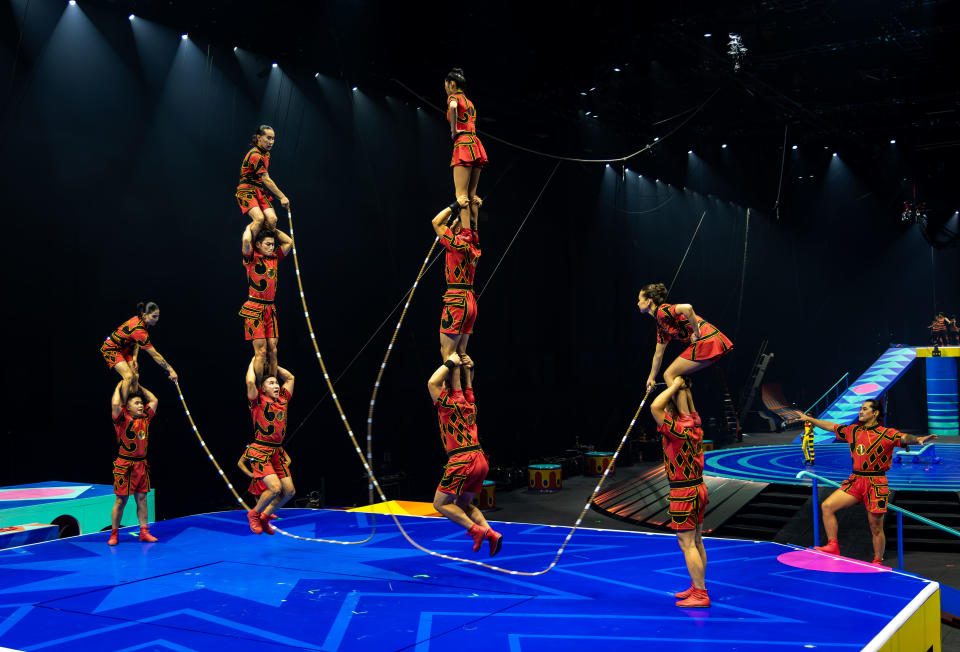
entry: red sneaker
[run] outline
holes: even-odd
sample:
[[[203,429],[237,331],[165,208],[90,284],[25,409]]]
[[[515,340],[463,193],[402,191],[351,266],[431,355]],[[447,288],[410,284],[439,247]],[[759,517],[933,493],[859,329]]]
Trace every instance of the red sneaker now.
[[[694,588],[688,597],[675,603],[677,607],[692,608],[705,608],[710,606],[710,600],[706,589],[698,589]]]
[[[825,546],[816,546],[815,549],[819,551],[828,553],[836,555],[840,555],[839,547],[839,543],[837,539],[830,539]]]
[[[108,540],[108,545],[113,546],[117,546],[119,538],[119,534],[118,529],[112,529],[111,534]]]
[[[253,510],[248,511],[248,519],[250,528],[253,533],[257,534],[261,534],[263,530],[260,520],[260,515]]]
[[[499,553],[500,549],[501,549],[503,537],[501,533],[494,531],[491,527],[486,531],[485,537],[489,543],[490,547],[490,557],[494,556]]]
[[[467,536],[471,537],[474,540],[473,551],[478,552],[484,540],[487,531],[476,524],[472,524],[467,532]]]
[[[874,558],[876,559],[873,559],[872,563],[876,565],[880,565],[883,566],[883,559],[879,558]]]
[[[143,542],[156,542],[159,540],[150,533],[147,526],[141,526],[140,529],[139,539]]]
[[[694,587],[692,583],[691,583],[690,587],[683,591],[675,593],[675,597],[679,600],[683,600],[689,597],[694,592]]]
[[[258,519],[261,526],[263,532],[269,535],[275,535],[275,530],[271,526],[269,521],[276,518],[274,515],[260,514],[259,519]]]

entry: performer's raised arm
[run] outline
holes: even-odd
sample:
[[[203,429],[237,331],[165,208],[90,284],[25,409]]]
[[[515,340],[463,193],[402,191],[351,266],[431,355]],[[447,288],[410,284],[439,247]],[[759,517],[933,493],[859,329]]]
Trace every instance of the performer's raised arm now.
[[[428,390],[432,400],[436,402],[443,390],[445,381],[450,380],[452,389],[456,390],[460,389],[459,382],[459,374],[450,372],[457,369],[461,364],[460,356],[456,353],[451,353],[446,361],[439,367],[435,370],[428,381]]]
[[[254,367],[254,362],[256,357],[252,358],[247,370],[245,377],[246,391],[248,400],[252,401],[257,398],[259,391],[259,382]]]
[[[683,388],[683,377],[676,377],[670,385],[654,399],[650,407],[651,413],[658,425],[662,424],[665,418],[667,407],[673,400],[676,393]]]
[[[291,372],[282,367],[277,366],[277,379],[284,389],[291,397],[293,393],[295,376]]]

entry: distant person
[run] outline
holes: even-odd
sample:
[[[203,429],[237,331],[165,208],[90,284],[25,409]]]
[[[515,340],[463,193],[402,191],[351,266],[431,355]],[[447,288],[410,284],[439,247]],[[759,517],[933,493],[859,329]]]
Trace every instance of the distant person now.
[[[839,554],[837,511],[861,502],[866,509],[873,542],[874,554],[873,564],[882,564],[886,545],[886,540],[883,525],[889,491],[886,473],[891,467],[895,448],[924,443],[937,438],[936,434],[918,437],[879,425],[883,416],[881,403],[876,398],[864,401],[859,411],[857,423],[850,425],[841,425],[804,415],[804,419],[821,429],[835,432],[838,438],[844,440],[849,446],[853,464],[853,474],[821,504],[823,523],[829,542],[824,546],[817,546],[817,550],[833,554]]]
[[[804,457],[804,465],[814,465],[815,461],[814,442],[815,442],[814,427],[812,423],[808,421],[804,421],[804,430],[802,436],[802,449]]]
[[[294,375],[284,368],[278,367],[277,376],[267,375],[258,386],[254,366],[254,359],[250,361],[245,378],[248,402],[254,429],[254,441],[247,446],[243,456],[249,463],[253,476],[249,492],[259,497],[257,503],[248,513],[248,520],[251,531],[257,534],[266,533],[271,535],[275,532],[268,522],[274,518],[274,513],[294,496],[295,490],[290,469],[291,459],[282,446],[288,421],[287,412],[294,387]]]
[[[672,339],[690,344],[669,366],[662,374],[669,387],[677,376],[687,376],[713,364],[734,347],[733,343],[713,325],[697,316],[690,304],[666,304],[667,288],[661,283],[644,285],[639,294],[637,305],[642,312],[654,318],[657,324],[657,342],[650,373],[646,385],[648,391],[654,387],[667,343]]]
[[[146,461],[149,433],[149,425],[156,412],[158,401],[157,397],[141,385],[137,394],[129,395],[125,401],[121,396],[122,381],[117,384],[111,400],[111,410],[119,451],[113,466],[113,487],[116,498],[111,514],[111,533],[107,543],[112,546],[118,545],[123,510],[131,494],[135,496],[137,517],[140,525],[139,540],[145,542],[155,542],[159,540],[149,532],[147,495],[150,489],[149,467]]]
[[[241,167],[240,178],[235,196],[243,214],[249,216],[251,233],[254,238],[264,225],[271,230],[276,228],[277,216],[272,205],[270,193],[279,200],[283,208],[289,210],[290,202],[269,175],[270,152],[275,143],[275,132],[270,125],[260,125],[257,131],[251,138],[251,148],[244,157]]]
[[[949,320],[946,319],[942,312],[936,315],[934,319],[928,327],[931,331],[931,343],[935,346],[942,346],[947,344],[947,331]]]
[[[670,518],[669,527],[676,532],[691,580],[691,587],[675,595],[678,607],[710,607],[710,600],[705,584],[706,554],[702,539],[702,526],[708,498],[707,488],[703,481],[703,432],[694,422],[695,411],[690,390],[685,385],[683,376],[675,376],[668,387],[655,398],[650,407],[662,438],[666,474],[670,485],[668,514]]]
[[[453,522],[465,528],[468,536],[473,539],[473,551],[478,552],[484,541],[488,541],[490,557],[496,555],[501,549],[502,535],[491,528],[480,510],[472,502],[474,496],[481,490],[489,468],[487,459],[479,442],[476,418],[476,404],[467,398],[473,398],[472,383],[473,361],[467,356],[461,356],[454,352],[432,375],[428,381],[428,390],[437,410],[441,437],[448,459],[443,476],[436,490],[433,503],[435,509]],[[458,369],[461,365],[466,367],[467,387],[462,391]]]
[[[459,206],[461,218],[470,217],[463,223],[476,225],[481,202],[477,194],[477,188],[481,171],[488,161],[485,150],[476,132],[476,123],[477,115],[474,105],[465,95],[465,76],[462,68],[454,68],[445,76],[444,87],[447,97],[447,117],[453,142],[453,152],[450,165],[453,171],[456,199]]]
[[[139,380],[137,357],[140,349],[145,350],[169,376],[175,384],[178,380],[178,375],[153,346],[147,329],[154,326],[160,318],[159,306],[153,302],[139,302],[137,306],[137,316],[131,318],[119,326],[109,335],[101,346],[100,351],[109,367],[116,370],[121,375],[121,399],[124,404],[128,397],[137,393]]]
[[[292,239],[281,231],[263,229],[254,236],[249,226],[245,229],[242,239],[242,258],[248,281],[248,297],[238,314],[244,318],[245,339],[252,342],[254,355],[254,369],[258,379],[262,379],[265,373],[276,377],[278,361],[277,353],[278,331],[277,313],[274,302],[278,284],[278,264],[290,251],[293,245]]]
[[[951,319],[947,320],[947,328],[949,339],[949,343],[954,344],[960,344],[960,325],[958,325],[958,319],[955,314]]]

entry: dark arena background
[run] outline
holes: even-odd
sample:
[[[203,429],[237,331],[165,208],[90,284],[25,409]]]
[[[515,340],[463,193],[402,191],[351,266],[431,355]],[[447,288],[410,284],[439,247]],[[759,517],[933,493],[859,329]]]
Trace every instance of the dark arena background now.
[[[116,443],[109,400],[117,379],[97,349],[142,300],[161,306],[151,340],[175,369],[198,430],[234,486],[248,484],[235,465],[252,435],[243,378],[252,353],[238,311],[247,294],[239,242],[246,223],[234,197],[240,163],[259,124],[276,129],[269,174],[292,200],[300,270],[317,342],[349,422],[365,448],[370,394],[398,317],[434,236],[429,220],[454,199],[443,79],[452,66],[463,67],[489,161],[480,178],[482,254],[477,273],[479,316],[468,350],[476,362],[480,433],[498,492],[490,520],[510,524],[498,565],[531,571],[550,562],[571,525],[596,484],[584,472],[582,452],[616,450],[642,398],[656,340],[655,322],[636,308],[638,290],[649,282],[671,283],[670,302],[687,303],[735,341],[734,351],[693,379],[706,438],[725,451],[768,444],[791,445],[790,476],[804,469],[797,421],[777,420],[777,408],[807,410],[846,372],[850,386],[891,347],[917,347],[917,361],[882,388],[887,425],[918,436],[933,432],[927,355],[953,360],[951,421],[937,443],[946,507],[907,507],[955,530],[960,524],[955,353],[949,343],[930,354],[931,321],[960,314],[960,3],[933,0],[713,2],[416,3],[348,1],[252,3],[131,0],[3,0],[0,21],[6,274],[23,282],[8,288],[4,488],[41,483],[111,485]],[[567,552],[610,549],[597,566],[563,566],[523,585],[491,571],[440,563],[406,544],[386,516],[371,546],[338,546],[256,536],[191,430],[172,384],[148,356],[140,355],[141,380],[160,400],[148,451],[159,549],[196,528],[209,528],[137,575],[95,575],[107,551],[138,548],[133,539],[108,550],[105,534],[83,530],[85,579],[64,587],[68,539],[0,552],[0,576],[29,578],[0,580],[0,645],[16,649],[248,649],[370,649],[487,644],[493,649],[556,649],[613,642],[634,646],[676,640],[686,649],[801,649],[833,640],[851,649],[960,650],[960,538],[906,540],[907,571],[856,575],[857,586],[805,582],[802,600],[783,608],[784,625],[681,621],[662,630],[655,618],[686,614],[664,596],[687,582],[679,547],[663,521],[629,513],[626,496],[663,467],[657,425],[645,408],[603,489],[615,493],[595,502]],[[279,268],[279,362],[297,376],[286,440],[298,493],[284,519],[302,536],[367,536],[367,518],[335,510],[369,505],[368,478],[326,388],[303,315],[292,259]],[[417,605],[354,606],[385,625],[325,618],[322,605],[254,602],[240,619],[259,630],[144,620],[110,611],[136,601],[113,592],[109,606],[73,596],[206,564],[214,586],[281,568],[305,569],[301,584],[383,571],[382,580],[446,575],[444,591],[420,595]],[[442,253],[419,282],[382,378],[372,421],[373,467],[388,499],[430,504],[446,459],[425,382],[440,363],[437,328],[444,285]],[[808,479],[789,531],[764,531],[762,518],[723,532],[744,510],[731,508],[709,530],[711,615],[741,616],[778,592],[800,596],[778,572],[776,559],[814,544]],[[865,647],[928,583],[940,582],[942,611],[934,614],[930,645]],[[736,555],[767,560],[770,586],[722,609]],[[468,541],[447,520],[407,517],[426,547],[456,556],[469,554]],[[631,625],[576,620],[583,605],[558,598],[598,576],[621,578],[594,595],[596,614],[625,614]],[[877,593],[903,598],[903,605],[861,606],[867,633],[849,633],[831,605]],[[547,594],[559,602],[543,609],[541,633],[487,615]],[[661,546],[674,583],[643,586],[646,561],[622,565],[634,546]],[[424,625],[424,616],[466,599],[449,586],[517,598],[458,609],[473,616]],[[565,487],[552,495],[527,490],[529,463],[561,463]],[[857,542],[849,556],[871,561],[864,508],[841,520],[841,541]],[[135,640],[105,639],[83,618],[139,622]],[[50,560],[16,572],[15,551],[55,550]],[[775,477],[717,473],[733,482],[778,485]],[[897,529],[890,513],[888,566],[896,566]],[[233,595],[217,617],[249,608]],[[850,472],[845,444],[837,457],[840,480]],[[763,387],[784,397],[784,405],[767,405]],[[661,373],[684,348],[669,344]],[[630,530],[651,533],[634,544],[623,539]],[[275,200],[280,229],[288,230],[287,215]],[[188,599],[159,591],[155,603]],[[756,552],[725,550],[759,540]],[[876,574],[897,586],[869,585]],[[618,530],[608,547],[599,531]]]

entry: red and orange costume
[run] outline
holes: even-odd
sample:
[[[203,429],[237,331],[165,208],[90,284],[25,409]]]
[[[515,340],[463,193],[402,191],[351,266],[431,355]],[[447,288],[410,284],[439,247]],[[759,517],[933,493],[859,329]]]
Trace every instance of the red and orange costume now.
[[[710,323],[698,317],[700,333],[700,339],[689,346],[680,354],[681,358],[693,361],[717,360],[732,349],[734,345],[726,336]],[[673,339],[689,344],[693,332],[693,328],[686,316],[676,310],[676,304],[665,304],[658,306],[655,315],[657,326],[657,344],[665,343]]]
[[[260,390],[256,398],[248,401],[254,428],[254,442],[248,445],[243,456],[248,460],[254,475],[249,488],[250,493],[258,495],[264,492],[267,488],[262,478],[275,473],[281,479],[290,476],[289,458],[282,446],[287,424],[287,410],[291,396],[283,387],[277,400],[273,400]]]
[[[448,226],[439,239],[446,250],[444,270],[448,288],[443,297],[440,332],[452,336],[463,334],[470,334],[477,315],[477,305],[473,287],[477,261],[481,254],[478,234],[473,230],[463,228],[455,235]]]
[[[285,256],[283,249],[278,247],[275,255],[265,256],[254,249],[249,256],[243,255],[243,264],[247,272],[248,284],[248,298],[238,314],[244,318],[245,334],[246,340],[278,337],[278,327],[274,300],[277,288],[278,264]]]
[[[252,207],[259,207],[262,211],[272,209],[271,196],[264,186],[263,176],[267,174],[270,160],[270,152],[262,149],[258,146],[254,146],[246,154],[241,165],[240,178],[236,193],[236,198],[243,214],[247,213]]]
[[[699,427],[686,427],[666,413],[663,422],[658,428],[662,438],[666,472],[670,486],[669,504],[670,528],[679,531],[696,529],[697,525],[703,522],[705,507],[708,503],[708,493],[702,477],[704,462],[702,441],[703,433]]]
[[[153,347],[145,325],[140,317],[132,317],[117,328],[107,337],[100,349],[105,360],[112,370],[119,361],[132,362],[134,349],[138,344],[141,349],[149,349]]]
[[[115,495],[128,496],[134,493],[147,493],[150,488],[149,466],[146,460],[149,432],[149,423],[155,415],[149,406],[145,407],[144,417],[133,418],[124,405],[119,414],[113,421],[119,446],[118,455],[113,465],[114,491]]]
[[[443,477],[439,483],[438,490],[447,494],[460,495],[464,493],[476,493],[480,491],[489,469],[488,462],[479,442],[476,419],[476,406],[466,400],[462,391],[444,389],[434,404],[437,409],[441,439],[448,456]]]
[[[448,112],[450,103],[457,102],[456,123],[451,166],[482,167],[489,161],[484,148],[476,133],[476,111],[472,102],[467,98],[463,92],[458,92],[450,95],[447,100]]]
[[[869,428],[857,424],[842,426],[838,425],[835,429],[838,438],[847,442],[850,448],[853,472],[850,477],[842,483],[840,489],[861,501],[869,512],[879,514],[886,513],[889,490],[885,472],[891,468],[894,447],[904,447],[901,441],[902,433],[894,429],[877,425]]]

